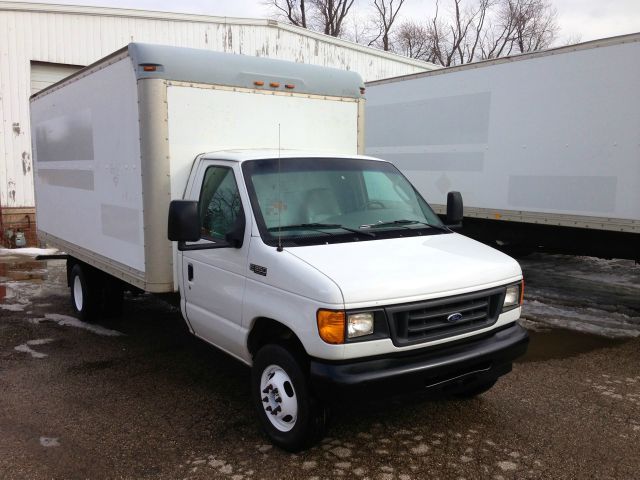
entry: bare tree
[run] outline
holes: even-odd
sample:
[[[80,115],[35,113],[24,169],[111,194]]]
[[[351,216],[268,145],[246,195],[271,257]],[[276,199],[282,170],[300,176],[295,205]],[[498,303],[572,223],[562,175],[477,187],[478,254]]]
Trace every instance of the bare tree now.
[[[431,50],[433,44],[431,40],[429,29],[425,26],[419,23],[411,21],[405,21],[399,26],[398,31],[393,39],[394,49],[397,53],[413,58],[428,61],[432,61]]]
[[[332,36],[339,37],[343,35],[345,20],[354,4],[355,0],[265,0],[264,2],[267,6],[271,7],[274,13],[274,17],[286,21],[291,24],[318,31]]]
[[[373,6],[376,12],[376,16],[373,23],[376,25],[377,35],[369,41],[368,45],[370,46],[379,44],[383,50],[388,51],[390,50],[390,32],[401,7],[404,4],[405,0],[373,0]],[[397,1],[395,5],[393,4]]]
[[[355,0],[309,0],[313,5],[318,21],[319,30],[328,35],[336,37],[340,37],[343,32],[343,24]]]
[[[287,20],[290,24],[302,27],[307,28],[307,22],[305,0],[271,0],[264,3],[274,8],[276,13],[275,16]]]
[[[515,29],[513,37],[516,50],[521,53],[533,51],[547,48],[556,37],[558,29],[556,20],[557,14],[548,1],[544,0],[509,0],[508,2],[513,8],[514,22]]]
[[[438,2],[433,17],[423,25],[407,22],[402,24],[395,39],[394,48],[408,55],[445,66],[450,66],[517,53],[533,51],[549,47],[556,37],[558,30],[555,11],[548,0],[451,0],[451,12],[441,18]]]

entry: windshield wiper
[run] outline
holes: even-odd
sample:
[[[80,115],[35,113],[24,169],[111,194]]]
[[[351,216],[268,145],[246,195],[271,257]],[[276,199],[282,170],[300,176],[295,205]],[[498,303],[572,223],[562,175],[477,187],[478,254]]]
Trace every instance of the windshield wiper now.
[[[302,223],[300,224],[296,224],[272,227],[267,229],[269,232],[273,232],[281,230],[286,231],[305,229],[312,230],[321,231],[325,229],[340,229],[366,236],[373,237],[377,236],[372,232],[364,231],[348,227],[338,224],[310,223]],[[330,235],[332,234],[328,232],[321,232]]]
[[[451,230],[444,226],[430,224],[422,221],[405,219],[400,219],[392,221],[376,223],[374,224],[362,225],[361,228],[369,228],[374,229],[374,228],[394,226],[399,226],[403,228],[410,228],[406,225],[417,224],[421,224],[429,227],[450,234]]]

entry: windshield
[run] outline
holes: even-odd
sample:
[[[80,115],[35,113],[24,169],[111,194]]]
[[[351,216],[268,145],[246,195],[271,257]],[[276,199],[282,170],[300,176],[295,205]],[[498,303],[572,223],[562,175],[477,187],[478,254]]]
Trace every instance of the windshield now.
[[[372,160],[324,158],[284,158],[247,161],[242,167],[257,222],[263,239],[269,243],[279,238],[298,245],[302,244],[374,239],[423,234],[428,230],[428,234],[448,232],[436,215],[403,175],[390,163]]]

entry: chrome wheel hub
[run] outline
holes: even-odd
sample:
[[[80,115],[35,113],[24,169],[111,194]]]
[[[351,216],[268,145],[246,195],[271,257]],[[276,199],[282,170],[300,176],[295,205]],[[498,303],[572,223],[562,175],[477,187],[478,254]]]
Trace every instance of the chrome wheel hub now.
[[[264,369],[261,377],[260,388],[260,393],[263,407],[267,417],[275,428],[283,432],[290,431],[294,426],[297,418],[298,408],[297,397],[291,380],[287,373],[280,367],[276,365],[270,365]]]

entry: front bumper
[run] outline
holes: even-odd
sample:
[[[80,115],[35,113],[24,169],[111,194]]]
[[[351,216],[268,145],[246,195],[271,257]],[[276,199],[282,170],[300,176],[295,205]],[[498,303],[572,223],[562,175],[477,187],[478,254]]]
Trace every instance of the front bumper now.
[[[309,366],[313,391],[323,398],[334,397],[337,391],[365,391],[372,394],[371,388],[376,388],[376,394],[386,391],[394,392],[419,389],[438,390],[456,389],[462,386],[494,379],[509,372],[513,361],[526,353],[529,340],[527,331],[516,323],[490,332],[447,344],[356,361],[352,360],[344,362],[329,362],[313,358]]]

